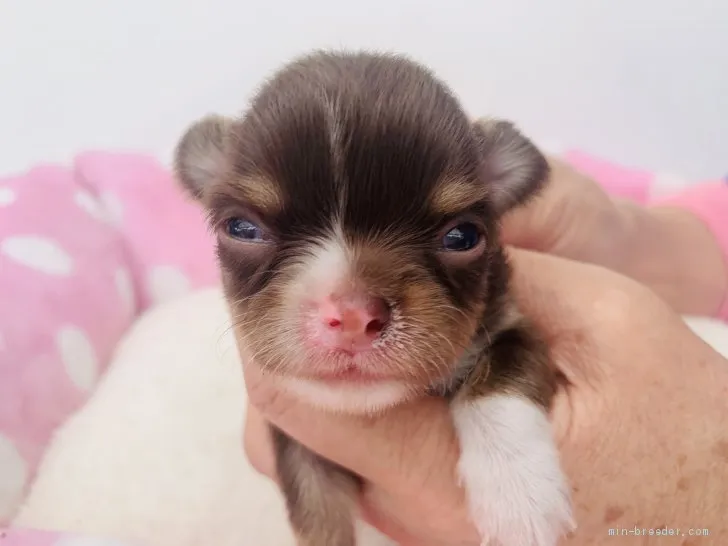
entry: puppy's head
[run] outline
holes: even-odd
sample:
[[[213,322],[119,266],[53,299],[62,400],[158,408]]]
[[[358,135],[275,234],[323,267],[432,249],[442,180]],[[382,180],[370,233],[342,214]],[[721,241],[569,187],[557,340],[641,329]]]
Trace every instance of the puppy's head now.
[[[531,196],[548,176],[545,158],[509,122],[486,120],[471,123],[450,91],[423,67],[399,56],[318,53],[288,65],[264,85],[241,120],[208,117],[191,126],[178,145],[176,160],[177,175],[187,190],[205,206],[218,237],[219,260],[243,358],[278,376],[286,387],[315,404],[346,411],[370,411],[393,405],[449,377],[480,331],[494,292],[492,269],[502,257],[496,224],[501,214]]]

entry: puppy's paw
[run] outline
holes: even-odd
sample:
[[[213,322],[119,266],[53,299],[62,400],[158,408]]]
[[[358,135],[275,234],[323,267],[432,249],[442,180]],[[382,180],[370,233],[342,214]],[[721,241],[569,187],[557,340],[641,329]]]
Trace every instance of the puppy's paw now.
[[[549,422],[543,410],[524,398],[504,394],[460,401],[453,406],[453,415],[461,447],[458,473],[467,494],[472,519],[483,540],[483,546],[556,546],[561,536],[575,529],[568,484],[561,469]]]

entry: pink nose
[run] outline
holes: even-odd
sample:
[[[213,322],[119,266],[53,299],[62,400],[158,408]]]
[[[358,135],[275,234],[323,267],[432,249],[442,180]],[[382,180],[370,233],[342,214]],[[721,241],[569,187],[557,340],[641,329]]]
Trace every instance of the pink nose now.
[[[318,304],[317,325],[318,340],[322,345],[332,348],[337,348],[353,352],[362,351],[371,347],[372,342],[378,338],[387,325],[390,319],[390,310],[384,299],[355,295],[340,297],[329,297]]]

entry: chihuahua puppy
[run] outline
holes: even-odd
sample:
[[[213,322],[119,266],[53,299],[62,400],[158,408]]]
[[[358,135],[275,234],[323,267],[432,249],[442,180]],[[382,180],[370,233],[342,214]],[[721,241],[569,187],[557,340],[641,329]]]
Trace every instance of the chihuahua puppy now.
[[[403,56],[366,53],[316,52],[287,64],[264,84],[240,119],[209,116],[193,124],[178,142],[175,170],[184,188],[205,207],[218,238],[218,251],[224,289],[236,323],[236,339],[245,364],[259,366],[278,380],[280,386],[313,405],[337,412],[374,413],[425,395],[448,398],[461,449],[458,472],[467,495],[472,520],[485,543],[506,546],[552,546],[573,527],[570,492],[560,466],[547,415],[557,385],[546,346],[509,297],[509,266],[499,236],[499,218],[537,193],[549,176],[547,160],[510,122],[488,119],[471,122],[452,92],[426,68]],[[355,500],[361,479],[273,429],[278,471],[294,531],[304,546],[355,546]]]

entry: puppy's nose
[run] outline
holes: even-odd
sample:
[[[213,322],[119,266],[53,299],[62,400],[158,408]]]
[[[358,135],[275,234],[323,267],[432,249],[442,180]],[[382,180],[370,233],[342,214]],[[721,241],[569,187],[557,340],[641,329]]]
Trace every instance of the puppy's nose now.
[[[379,338],[391,318],[390,309],[384,299],[360,294],[347,294],[343,296],[331,295],[319,303],[317,318],[319,324],[317,329],[320,334],[320,341],[327,346],[353,352],[363,351],[371,347],[373,341]]]

